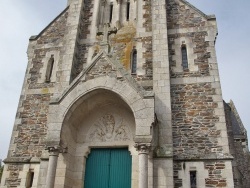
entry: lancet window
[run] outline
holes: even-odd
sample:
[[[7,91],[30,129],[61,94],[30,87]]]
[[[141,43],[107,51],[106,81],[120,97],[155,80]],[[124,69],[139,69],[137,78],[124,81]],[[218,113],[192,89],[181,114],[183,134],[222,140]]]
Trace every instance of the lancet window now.
[[[110,9],[109,22],[110,24],[112,22],[113,12],[113,3],[110,3]]]
[[[197,176],[196,178],[197,174],[196,171],[190,171],[190,187],[193,188],[197,188]]]
[[[130,15],[130,1],[127,2],[127,6],[126,9],[127,7],[126,17],[127,21],[129,21]]]
[[[182,59],[182,63],[183,69],[187,69],[188,67],[188,63],[187,50],[186,45],[184,45],[181,47]]]
[[[137,66],[137,51],[135,48],[132,52],[131,59],[131,74],[136,74]]]

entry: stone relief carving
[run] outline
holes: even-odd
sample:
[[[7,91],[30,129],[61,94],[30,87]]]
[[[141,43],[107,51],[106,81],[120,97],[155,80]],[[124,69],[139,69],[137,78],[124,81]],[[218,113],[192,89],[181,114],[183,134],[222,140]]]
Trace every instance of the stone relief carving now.
[[[106,142],[111,141],[122,141],[131,140],[131,133],[129,129],[128,125],[122,117],[114,116],[110,114],[106,114],[100,118],[94,123],[90,129],[90,133],[87,140],[92,141]]]

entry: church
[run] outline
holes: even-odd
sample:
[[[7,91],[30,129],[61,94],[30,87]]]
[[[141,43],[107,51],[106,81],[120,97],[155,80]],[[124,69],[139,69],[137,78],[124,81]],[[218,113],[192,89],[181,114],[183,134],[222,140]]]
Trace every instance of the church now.
[[[4,161],[5,165],[0,188],[128,188],[250,188],[250,159],[247,134],[233,101],[227,103],[223,101],[215,47],[217,32],[216,16],[206,15],[185,0],[68,0],[68,6],[49,25],[37,35],[30,37],[27,53],[28,63],[9,148],[8,155]]]

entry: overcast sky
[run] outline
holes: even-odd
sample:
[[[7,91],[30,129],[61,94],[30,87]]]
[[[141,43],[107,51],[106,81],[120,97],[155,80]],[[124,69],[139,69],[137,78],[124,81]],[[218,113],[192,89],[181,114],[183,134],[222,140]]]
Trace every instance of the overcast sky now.
[[[27,55],[26,55],[28,40],[31,35],[36,35],[54,19],[66,6],[66,0],[0,0],[0,22],[1,26],[0,31],[0,66],[1,70],[0,77],[0,159],[6,158],[17,107],[27,64]],[[249,35],[250,31],[250,0],[235,1],[223,0],[189,0],[189,2],[207,14],[216,14],[219,33],[216,44],[217,55],[220,73],[222,87],[223,97],[227,103],[231,98],[235,104],[243,122],[250,134],[250,116],[248,108],[250,105],[250,84],[247,82],[250,81],[250,61],[248,57],[250,53],[250,39]]]

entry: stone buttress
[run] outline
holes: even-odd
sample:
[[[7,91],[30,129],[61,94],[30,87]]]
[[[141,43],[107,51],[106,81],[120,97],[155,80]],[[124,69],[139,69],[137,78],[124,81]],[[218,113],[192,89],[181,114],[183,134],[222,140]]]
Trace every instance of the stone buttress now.
[[[169,60],[171,82],[171,97],[172,119],[174,167],[174,177],[175,187],[189,187],[193,176],[196,181],[196,187],[234,187],[233,182],[232,165],[231,161],[232,157],[229,151],[228,137],[227,132],[221,88],[215,49],[215,43],[217,35],[216,17],[206,15],[185,1],[168,0],[167,4]],[[187,59],[182,58],[184,57],[183,48],[187,53]]]

